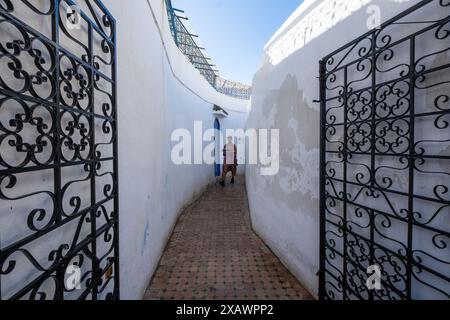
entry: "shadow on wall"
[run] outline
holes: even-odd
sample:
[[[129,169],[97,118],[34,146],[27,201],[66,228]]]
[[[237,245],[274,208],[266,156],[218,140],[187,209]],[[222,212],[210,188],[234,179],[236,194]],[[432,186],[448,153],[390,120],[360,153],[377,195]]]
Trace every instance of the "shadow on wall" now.
[[[280,170],[276,176],[259,176],[260,166],[246,166],[247,186],[253,225],[256,231],[310,292],[316,296],[318,263],[315,258],[319,248],[318,226],[319,222],[319,177],[318,173],[319,167],[319,131],[314,129],[319,127],[320,114],[319,110],[309,105],[303,91],[300,87],[297,76],[288,73],[279,89],[269,91],[266,97],[262,100],[259,108],[252,110],[247,126],[251,128],[262,127],[280,129]]]
[[[267,52],[270,57],[271,62],[275,65],[279,63],[287,57],[301,49],[341,22],[345,20],[355,12],[374,1],[372,0],[329,0],[325,1],[311,0],[307,0],[301,6],[292,16],[298,15],[291,23],[292,29],[290,26],[272,39],[266,47]]]
[[[319,183],[317,174],[319,151],[317,147],[319,143],[319,136],[315,130],[311,130],[311,124],[319,123],[320,112],[309,107],[295,75],[287,75],[280,89],[271,91],[262,104],[263,118],[270,119],[271,127],[280,129],[280,161],[281,165],[279,174],[272,177],[267,177],[266,183],[263,187],[264,191],[273,194],[273,199],[277,205],[285,204],[292,210],[297,210],[301,207],[311,208],[310,215],[317,217],[314,210],[319,210],[315,202],[319,199],[318,190]],[[255,173],[260,171],[253,168],[251,177],[255,177]],[[258,186],[258,182],[254,179],[253,186]]]

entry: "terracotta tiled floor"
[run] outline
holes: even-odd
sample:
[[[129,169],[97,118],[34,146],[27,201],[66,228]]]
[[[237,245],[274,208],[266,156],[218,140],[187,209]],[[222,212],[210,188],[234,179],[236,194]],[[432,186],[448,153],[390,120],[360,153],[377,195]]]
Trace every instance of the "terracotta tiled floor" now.
[[[198,300],[246,300],[250,299],[263,300],[267,299],[284,300],[312,299],[309,294],[252,231],[243,177],[238,177],[235,186],[228,183],[225,189],[220,186],[211,186],[203,196],[183,213],[176,227],[156,273],[145,295],[144,300],[174,299],[179,300],[191,299]]]

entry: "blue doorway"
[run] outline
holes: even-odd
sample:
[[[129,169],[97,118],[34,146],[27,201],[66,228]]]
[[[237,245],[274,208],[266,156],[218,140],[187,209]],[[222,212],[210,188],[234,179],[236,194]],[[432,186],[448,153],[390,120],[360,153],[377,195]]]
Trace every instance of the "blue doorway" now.
[[[215,176],[217,177],[221,176],[220,157],[220,148],[221,150],[220,141],[220,132],[221,128],[220,123],[218,119],[215,119],[214,125],[215,133],[215,166],[214,164]]]

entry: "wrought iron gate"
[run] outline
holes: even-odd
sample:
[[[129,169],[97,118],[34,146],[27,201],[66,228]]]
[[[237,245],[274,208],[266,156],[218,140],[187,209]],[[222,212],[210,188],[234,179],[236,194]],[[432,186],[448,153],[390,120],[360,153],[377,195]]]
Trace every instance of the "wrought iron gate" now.
[[[320,62],[321,114],[321,214],[320,298],[344,300],[450,299],[450,0],[429,0],[421,2],[374,30],[362,36],[327,56]]]
[[[116,81],[115,20],[99,0],[77,1],[78,7],[72,0],[47,0],[30,2],[26,0],[0,0],[0,299],[119,299],[118,202]]]

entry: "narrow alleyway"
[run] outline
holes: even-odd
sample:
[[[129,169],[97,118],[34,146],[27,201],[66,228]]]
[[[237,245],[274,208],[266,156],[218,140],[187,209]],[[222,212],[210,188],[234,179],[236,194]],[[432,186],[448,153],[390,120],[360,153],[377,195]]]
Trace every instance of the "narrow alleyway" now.
[[[235,185],[228,184],[224,190],[221,186],[211,186],[203,196],[183,213],[175,229],[155,275],[145,295],[145,300],[168,299],[224,299],[228,300],[267,299],[312,299],[308,293],[255,234],[251,227],[244,178],[239,176]]]

